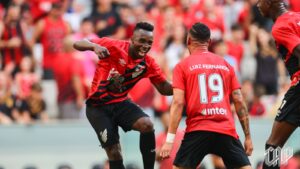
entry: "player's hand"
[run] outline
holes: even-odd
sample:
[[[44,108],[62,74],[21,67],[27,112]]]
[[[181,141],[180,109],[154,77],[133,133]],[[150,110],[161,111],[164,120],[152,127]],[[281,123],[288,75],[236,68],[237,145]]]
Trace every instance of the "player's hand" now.
[[[98,46],[100,45],[95,45],[94,47],[94,51],[96,55],[97,55],[99,59],[103,59],[109,56],[110,54],[107,48],[106,47]]]
[[[8,47],[15,48],[16,47],[20,47],[22,42],[21,38],[17,37],[15,37],[11,38],[8,42]]]
[[[165,142],[160,151],[160,158],[162,159],[169,158],[170,157],[170,153],[171,153],[173,147],[173,143],[171,143]]]
[[[251,156],[253,150],[253,146],[252,142],[251,137],[246,137],[245,140],[244,145],[246,154],[249,156]]]

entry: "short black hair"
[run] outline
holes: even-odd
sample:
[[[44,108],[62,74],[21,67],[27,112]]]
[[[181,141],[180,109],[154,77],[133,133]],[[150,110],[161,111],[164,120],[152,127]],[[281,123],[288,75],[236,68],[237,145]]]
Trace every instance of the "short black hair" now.
[[[193,38],[194,38],[198,41],[201,42],[205,42],[209,40],[210,38],[210,34],[211,36],[210,30],[207,25],[206,25],[202,23],[198,22],[194,24],[189,31],[189,32]]]
[[[90,22],[92,22],[92,19],[90,17],[86,17],[82,19],[81,23]]]
[[[154,30],[154,26],[151,24],[147,22],[138,22],[135,27],[134,30],[135,31],[141,29],[152,32]]]
[[[242,26],[240,24],[236,23],[237,24],[233,24],[231,27],[231,30],[234,31],[236,31],[243,30]]]

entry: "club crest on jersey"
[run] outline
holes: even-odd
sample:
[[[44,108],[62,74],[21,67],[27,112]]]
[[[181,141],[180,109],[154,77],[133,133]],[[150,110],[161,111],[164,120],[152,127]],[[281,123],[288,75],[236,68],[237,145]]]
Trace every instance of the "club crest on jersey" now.
[[[119,64],[124,67],[126,65],[126,61],[124,59],[120,58],[119,60]]]
[[[141,65],[137,65],[135,69],[135,72],[132,73],[132,78],[134,78],[138,76],[143,73],[144,69],[145,71],[145,66]]]
[[[300,21],[296,24],[299,26],[300,26]]]

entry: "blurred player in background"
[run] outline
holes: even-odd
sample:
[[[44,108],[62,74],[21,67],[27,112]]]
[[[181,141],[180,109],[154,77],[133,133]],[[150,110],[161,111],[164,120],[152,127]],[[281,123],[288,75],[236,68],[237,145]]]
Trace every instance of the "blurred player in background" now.
[[[149,117],[142,111],[140,107],[135,104],[128,99],[127,95],[131,88],[142,78],[149,78],[152,83],[161,94],[166,95],[172,95],[172,85],[167,81],[158,65],[155,63],[154,59],[147,55],[153,43],[153,31],[154,27],[150,24],[145,22],[141,22],[136,24],[133,35],[130,41],[115,40],[106,37],[75,42],[74,47],[78,50],[83,51],[90,50],[95,52],[100,59],[97,67],[89,96],[87,100],[87,116],[91,124],[95,130],[102,146],[105,150],[108,156],[111,169],[124,169],[119,141],[118,126],[122,127],[124,131],[135,130],[140,131],[140,149],[143,157],[144,169],[153,169],[155,160],[155,138],[153,125]]]
[[[176,65],[173,74],[173,91],[174,95],[171,107],[171,117],[166,141],[161,149],[160,156],[163,158],[168,158],[172,149],[177,128],[181,119],[183,108],[186,102],[186,107],[187,117],[186,122],[187,126],[185,135],[174,162],[174,168],[186,169],[187,168],[196,168],[207,154],[216,154],[222,158],[227,168],[238,168],[249,169],[251,168],[249,160],[247,156],[252,154],[253,147],[250,132],[248,115],[248,111],[242,96],[239,83],[232,67],[223,59],[219,56],[209,52],[208,49],[210,42],[210,31],[208,27],[201,23],[195,23],[189,31],[187,41],[187,46],[191,55]],[[233,102],[245,135],[244,149],[238,138],[236,131],[232,112],[230,106],[230,96],[232,96]]]
[[[291,77],[291,86],[285,95],[274,122],[271,134],[268,139],[266,143],[266,150],[272,149],[276,149],[279,147],[283,147],[285,143],[289,137],[293,132],[300,124],[300,112],[299,108],[300,102],[300,86],[299,82],[300,78],[300,71],[299,67],[300,63],[300,13],[292,12],[287,11],[284,4],[282,0],[259,0],[257,5],[260,11],[263,16],[271,18],[275,23],[272,29],[272,34],[276,42],[277,48],[283,59],[286,67]],[[265,160],[263,168],[266,169],[280,168],[280,163],[272,164],[267,162],[273,160],[271,159],[276,157],[270,157],[271,153],[267,153],[265,158],[269,160]]]

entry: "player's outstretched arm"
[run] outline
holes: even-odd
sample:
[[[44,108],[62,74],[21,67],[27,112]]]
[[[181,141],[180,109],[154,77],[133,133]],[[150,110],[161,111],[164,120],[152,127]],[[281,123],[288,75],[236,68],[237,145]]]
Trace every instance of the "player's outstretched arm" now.
[[[82,39],[84,40],[80,40],[74,43],[73,46],[76,49],[80,51],[85,51],[87,50],[94,51],[97,56],[98,56],[100,60],[101,59],[108,57],[110,54],[107,48],[99,45],[95,43],[93,43],[86,39]]]
[[[165,95],[173,95],[173,88],[171,84],[166,80],[165,81],[158,84],[153,84],[157,90],[158,90],[160,94]]]
[[[234,104],[237,114],[245,135],[245,144],[244,142],[245,150],[247,155],[251,155],[253,150],[253,147],[250,133],[249,120],[248,110],[246,105],[243,99],[243,97],[240,89],[237,89],[232,92],[232,96]]]
[[[167,158],[169,157],[172,150],[173,144],[178,126],[182,117],[182,112],[184,107],[185,101],[185,94],[184,90],[174,88],[174,92],[173,99],[171,106],[170,115],[170,122],[168,128],[168,132],[166,140],[160,151],[160,156],[162,159]]]

